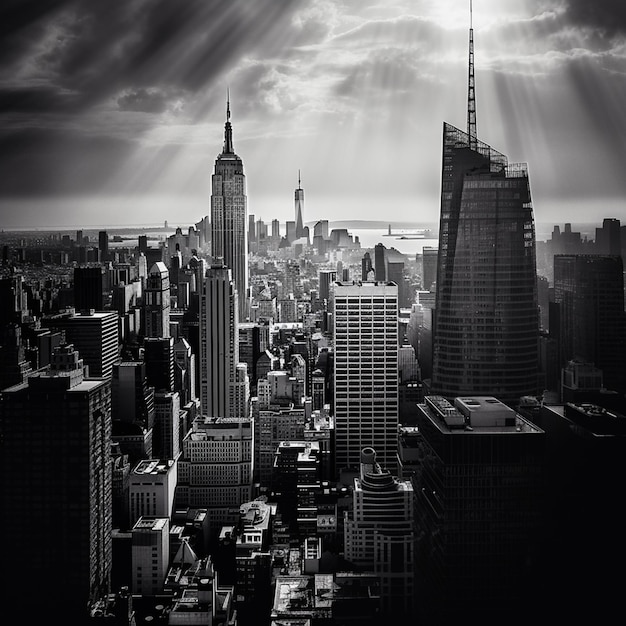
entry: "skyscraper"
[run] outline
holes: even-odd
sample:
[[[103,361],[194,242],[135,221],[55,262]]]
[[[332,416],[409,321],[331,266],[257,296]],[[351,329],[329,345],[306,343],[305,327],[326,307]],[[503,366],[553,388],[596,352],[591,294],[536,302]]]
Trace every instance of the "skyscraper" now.
[[[120,444],[121,452],[128,455],[131,463],[141,458],[150,458],[152,454],[153,430],[155,413],[154,404],[154,388],[149,386],[146,377],[146,364],[142,361],[121,361],[113,365],[111,387],[112,440]]]
[[[426,396],[424,403],[417,405],[416,420],[421,437],[417,441],[417,457],[422,465],[413,478],[416,497],[417,551],[415,562],[419,586],[419,623],[435,626],[446,626],[462,621],[492,625],[507,621],[514,624],[526,623],[518,619],[533,606],[537,609],[537,594],[530,593],[528,587],[539,573],[540,531],[543,500],[542,492],[545,433],[494,397],[469,395],[450,402],[441,396]]]
[[[207,508],[210,532],[214,539],[219,534],[222,526],[236,523],[239,516],[239,508],[241,504],[250,500],[252,495],[253,451],[253,426],[250,418],[218,418],[199,415],[193,420],[191,429],[183,439],[183,450],[178,462],[178,482],[175,499],[176,508],[189,506]]]
[[[376,452],[370,447],[362,449],[359,476],[354,479],[352,508],[344,512],[344,531],[345,559],[364,570],[373,571],[380,576],[382,608],[383,614],[390,617],[406,618],[415,610],[415,569],[414,500],[413,487],[410,481],[397,479],[387,470],[383,470],[376,460]]]
[[[539,326],[536,270],[535,231],[528,173],[526,164],[509,164],[506,157],[476,138],[476,126],[473,72],[473,29],[470,28],[470,80],[468,104],[468,133],[443,122],[443,157],[435,316],[434,320],[432,392],[447,397],[470,394],[494,395],[504,402],[514,403],[523,395],[535,395],[538,390],[538,336]]]
[[[0,535],[0,550],[5,566],[26,566],[35,577],[40,577],[36,593],[38,606],[60,611],[65,622],[86,623],[88,603],[109,592],[112,551],[111,537],[112,525],[111,414],[110,380],[84,378],[82,361],[73,346],[65,344],[55,350],[49,371],[36,372],[22,383],[4,390],[0,396],[0,422],[3,428],[0,443],[0,505],[3,512]],[[24,593],[24,578],[18,575],[4,575],[3,592],[5,598],[17,598]]]
[[[109,245],[108,234],[106,230],[100,230],[98,236],[98,243],[99,257],[99,261],[105,261],[109,260]]]
[[[87,311],[91,309],[95,311],[104,311],[104,294],[103,290],[104,282],[104,268],[99,265],[95,266],[91,266],[75,267],[73,273],[74,306],[77,311]]]
[[[120,351],[119,330],[119,317],[117,312],[111,311],[96,311],[91,310],[76,314],[61,314],[42,319],[42,325],[52,329],[64,331],[66,341],[73,344],[84,363],[89,369],[89,376],[96,377],[111,378],[112,374],[113,364],[118,360]]]
[[[330,287],[333,282],[337,279],[337,270],[330,270],[324,269],[319,271],[318,279],[319,281],[319,299],[328,301],[330,297]]]
[[[339,471],[348,468],[359,471],[362,448],[373,447],[383,469],[396,473],[398,409],[398,289],[396,284],[372,282],[350,283],[334,282],[331,291],[332,310],[334,317],[334,391],[336,438],[336,466]]]
[[[233,280],[239,299],[239,318],[244,322],[248,317],[248,224],[245,179],[242,160],[234,151],[230,118],[230,103],[228,99],[223,152],[216,157],[214,173],[212,177],[211,210],[211,251],[214,263],[218,264],[222,263],[231,269]]]
[[[301,186],[300,170],[298,173],[298,187],[295,191],[295,235],[296,240],[299,239],[306,239],[307,245],[309,241],[309,228],[305,226],[303,220],[304,198],[304,191]]]
[[[622,392],[626,391],[626,314],[624,310],[624,291],[623,264],[621,256],[601,255],[555,255],[554,260],[554,299],[558,317],[557,328],[550,328],[559,338],[559,367],[564,367],[570,359],[577,358],[593,363],[603,371],[603,382],[609,389]]]
[[[164,262],[160,261],[151,265],[147,278],[143,296],[144,306],[144,336],[155,338],[170,338],[170,284],[169,271]]]
[[[225,266],[212,265],[207,270],[200,302],[200,397],[202,410],[208,417],[230,417],[231,405],[234,399],[234,385],[239,352],[238,339],[238,296],[232,276],[231,269]]]
[[[427,291],[434,290],[436,283],[438,249],[436,247],[424,246],[422,250],[422,288]]]

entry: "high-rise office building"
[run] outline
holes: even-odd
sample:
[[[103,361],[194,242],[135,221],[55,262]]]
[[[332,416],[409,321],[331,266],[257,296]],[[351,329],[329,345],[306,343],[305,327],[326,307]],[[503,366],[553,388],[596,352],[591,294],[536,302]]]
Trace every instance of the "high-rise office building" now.
[[[253,430],[252,421],[248,418],[218,418],[198,416],[192,421],[192,427],[183,440],[183,450],[178,462],[178,483],[175,503],[177,508],[186,506],[207,508],[210,532],[215,537],[224,525],[235,524],[239,517],[239,505],[252,499],[253,448]]]
[[[376,449],[381,466],[395,474],[396,462],[398,411],[398,326],[397,317],[398,289],[396,284],[372,282],[350,283],[334,282],[331,291],[331,299],[334,318],[334,401],[336,436],[336,465],[338,471],[349,468],[358,471],[362,448],[369,447]]]
[[[361,280],[363,281],[374,280],[373,266],[370,254],[369,252],[365,252],[361,262]],[[370,271],[372,273],[370,276]]]
[[[166,338],[170,337],[170,284],[169,271],[164,262],[160,261],[153,264],[150,268],[143,293],[144,337]]]
[[[470,29],[470,71],[467,133],[443,122],[443,157],[436,298],[431,392],[447,397],[469,394],[494,395],[505,403],[516,403],[521,396],[538,394],[538,340],[539,326],[536,270],[535,231],[528,173],[525,164],[509,164],[507,157],[477,139],[474,96],[473,29]]]
[[[171,519],[174,513],[175,490],[177,481],[177,464],[175,460],[168,458],[150,458],[140,460],[132,469],[129,479],[129,499],[130,521],[131,527],[143,516],[167,517]]]
[[[211,210],[211,248],[214,265],[222,263],[231,269],[233,282],[238,294],[239,304],[239,318],[244,322],[248,317],[248,227],[246,186],[242,160],[234,151],[230,115],[230,104],[228,100],[224,142],[222,153],[216,158],[214,173],[212,177]]]
[[[347,561],[366,571],[372,571],[380,576],[381,586],[381,606],[383,614],[405,619],[414,613],[415,605],[415,563],[414,504],[413,486],[410,481],[397,479],[387,470],[383,470],[377,462],[375,449],[368,447],[362,450],[358,477],[354,479],[353,500],[351,509],[344,512],[344,553]]]
[[[26,353],[22,339],[20,325],[12,323],[0,327],[0,390],[13,385],[23,382],[32,370],[31,362],[26,358]]]
[[[207,269],[200,301],[200,398],[203,413],[211,417],[231,417],[230,412],[237,364],[239,360],[238,329],[238,296],[231,269],[224,265],[213,265]]]
[[[542,492],[545,433],[493,396],[467,396],[455,399],[453,404],[441,396],[426,396],[416,412],[417,426],[421,435],[416,441],[420,469],[415,474],[417,542],[416,569],[419,590],[418,623],[442,626],[464,621],[471,623],[496,624],[506,620],[520,625],[519,616],[527,613],[539,594],[529,593],[528,584],[538,576],[543,500]]]
[[[595,250],[595,254],[608,255],[620,255],[622,250],[621,239],[621,223],[619,219],[613,218],[603,218],[602,227],[596,227]]]
[[[337,270],[319,270],[319,299],[323,301],[326,300],[327,302],[330,298],[330,287],[333,282],[337,279]]]
[[[106,230],[100,230],[98,236],[98,243],[99,257],[99,261],[105,261],[109,260],[109,245],[108,234]]]
[[[376,243],[374,250],[374,263],[375,281],[383,281],[387,280],[386,256],[387,252],[386,247],[381,243]]]
[[[52,329],[64,331],[66,342],[73,344],[84,363],[89,369],[88,374],[92,377],[111,378],[113,365],[118,359],[120,351],[119,328],[119,316],[117,312],[109,311],[95,311],[91,309],[80,313],[61,314],[42,319],[42,325]]]
[[[622,392],[626,391],[626,314],[624,310],[624,293],[623,262],[621,256],[597,255],[555,255],[554,260],[554,300],[557,313],[551,321],[551,330],[559,338],[559,367],[564,367],[570,359],[581,359],[592,363],[602,370],[604,385],[610,389]]]
[[[196,392],[196,356],[192,349],[190,344],[184,337],[180,337],[174,344],[174,360],[175,364],[174,373],[174,389],[179,392],[182,406],[191,401],[195,401],[197,397]]]
[[[122,361],[114,364],[112,372],[111,391],[112,439],[119,444],[121,452],[127,455],[132,463],[140,459],[152,457],[153,433],[155,415],[154,398],[154,388],[148,385],[146,375],[146,364],[142,361]]]
[[[256,389],[257,380],[256,375],[256,364],[261,352],[260,324],[251,322],[239,323],[239,360],[247,365],[247,371],[250,382],[251,391],[253,394]]]
[[[27,292],[23,275],[19,273],[4,278],[0,278],[0,328],[10,323],[22,323],[28,312],[28,305]]]
[[[303,386],[284,371],[268,372],[266,378],[259,380],[257,397],[252,406],[252,413],[254,424],[254,457],[255,479],[265,486],[271,484],[276,449],[281,441],[293,441],[303,439],[305,423],[311,412],[311,403],[303,403]]]
[[[165,517],[142,516],[134,525],[132,529],[132,592],[139,595],[154,596],[162,592],[170,560],[169,546],[170,536],[170,519]]]
[[[436,285],[437,262],[438,254],[438,248],[429,246],[424,246],[422,250],[422,288],[428,291],[432,291]]]
[[[173,337],[164,337],[160,338],[152,337],[147,337],[144,341],[144,361],[146,365],[146,376],[148,384],[153,387],[158,391],[170,392],[174,390],[175,380],[175,361],[174,346],[175,342]]]
[[[62,612],[64,622],[86,623],[88,603],[109,592],[111,564],[112,498],[110,381],[100,378],[85,378],[82,361],[71,345],[65,344],[55,350],[49,370],[34,373],[21,384],[3,390],[0,399],[0,422],[3,428],[0,443],[0,501],[2,513],[0,549],[5,566],[17,567],[26,566],[29,572],[40,576],[36,593],[38,606]],[[4,598],[17,598],[24,593],[24,578],[18,575],[5,575],[2,583]]]
[[[181,442],[185,432],[181,432],[182,423],[180,397],[178,392],[170,392],[160,391],[155,393],[155,417],[153,443],[153,457],[177,459],[180,453]]]
[[[91,309],[95,311],[104,311],[104,268],[99,265],[97,266],[91,266],[75,267],[73,271],[73,282],[74,306],[77,311],[87,311]]]

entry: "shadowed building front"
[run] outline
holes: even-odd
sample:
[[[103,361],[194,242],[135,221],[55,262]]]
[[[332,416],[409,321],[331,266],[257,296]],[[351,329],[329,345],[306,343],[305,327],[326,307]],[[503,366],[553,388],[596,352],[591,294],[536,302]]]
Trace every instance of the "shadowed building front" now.
[[[0,423],[3,427],[0,442],[0,508],[2,512],[0,550],[5,568],[18,568],[3,577],[3,597],[16,601],[25,594],[23,572],[36,583],[36,594],[28,603],[20,603],[21,621],[42,621],[33,615],[33,610],[59,616],[64,623],[86,624],[89,604],[110,591],[112,554],[111,384],[109,379],[84,377],[84,362],[71,344],[63,344],[54,351],[50,368],[33,374],[20,384],[4,389],[0,395]]]

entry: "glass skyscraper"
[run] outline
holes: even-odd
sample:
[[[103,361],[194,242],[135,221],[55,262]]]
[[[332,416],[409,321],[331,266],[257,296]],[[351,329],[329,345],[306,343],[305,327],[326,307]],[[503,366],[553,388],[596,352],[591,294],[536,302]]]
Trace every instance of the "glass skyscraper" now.
[[[434,322],[432,392],[450,398],[465,395],[493,395],[505,403],[514,403],[523,395],[535,395],[538,391],[538,306],[536,276],[535,230],[528,173],[525,164],[509,164],[507,158],[486,144],[445,122],[443,128],[443,156],[435,318]]]

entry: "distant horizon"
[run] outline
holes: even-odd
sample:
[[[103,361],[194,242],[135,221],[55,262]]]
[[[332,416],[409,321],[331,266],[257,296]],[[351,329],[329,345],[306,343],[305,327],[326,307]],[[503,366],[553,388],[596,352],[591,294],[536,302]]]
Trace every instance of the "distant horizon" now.
[[[111,232],[149,230],[174,231],[178,228],[186,229],[196,224],[199,220],[183,224],[165,220],[161,222],[129,224],[64,225],[60,226],[20,227],[0,228],[0,233],[73,233],[79,230],[84,232],[106,230]],[[331,229],[343,228],[357,230],[386,230],[390,227],[394,229],[431,229],[433,238],[437,240],[439,223],[422,221],[396,220],[338,219],[336,220],[327,220]],[[556,225],[563,229],[566,224],[570,224],[573,232],[595,236],[595,227],[602,227],[602,220],[555,223],[551,221],[535,222],[535,235],[549,235]],[[305,221],[305,225],[311,229],[319,221]],[[279,224],[285,228],[286,220],[279,220]],[[273,220],[261,220],[269,226]],[[622,225],[626,226],[626,222]]]

